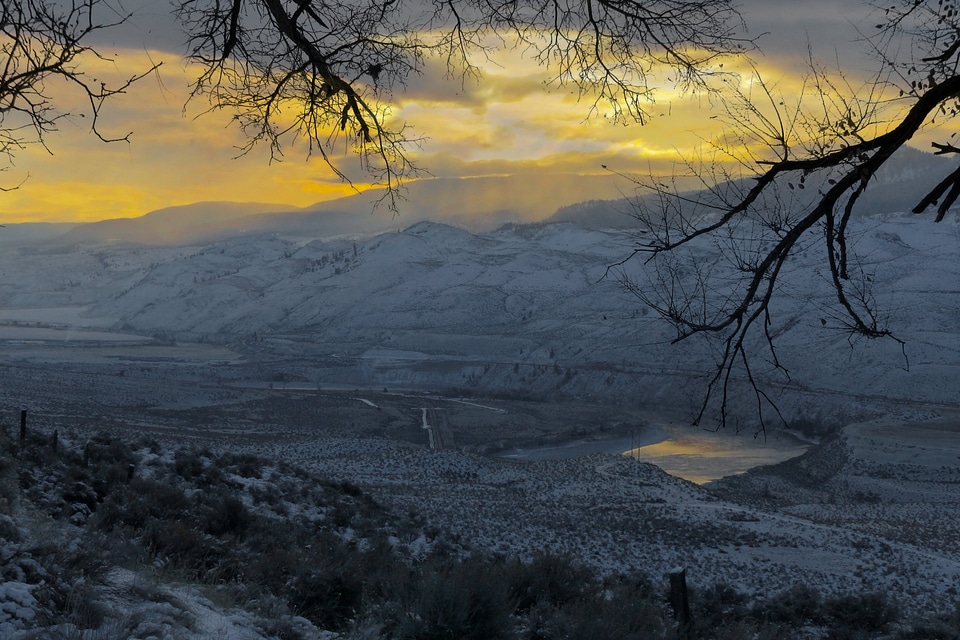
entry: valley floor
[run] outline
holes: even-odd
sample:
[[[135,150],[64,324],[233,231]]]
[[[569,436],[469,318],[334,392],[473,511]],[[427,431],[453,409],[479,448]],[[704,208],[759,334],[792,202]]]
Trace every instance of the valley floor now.
[[[960,598],[960,424],[952,420],[932,426],[869,424],[854,425],[798,458],[702,486],[665,474],[657,466],[605,453],[567,460],[516,463],[448,451],[440,452],[385,440],[334,439],[309,445],[263,447],[257,450],[361,484],[382,501],[419,514],[473,546],[529,559],[542,550],[574,556],[607,573],[636,572],[658,577],[684,566],[693,585],[727,584],[761,598],[799,584],[812,585],[826,592],[877,591],[890,592],[907,611],[917,613],[952,609]],[[916,433],[933,429],[940,439],[929,442]]]
[[[2,404],[10,409],[29,403],[29,427],[76,441],[103,432],[127,438],[145,436],[162,443],[248,453],[295,464],[335,480],[357,485],[392,512],[421,520],[470,548],[528,559],[543,551],[567,554],[605,573],[639,573],[661,583],[669,572],[685,566],[692,587],[726,584],[759,599],[803,584],[827,594],[880,591],[891,595],[908,616],[954,610],[960,596],[960,414],[936,406],[912,423],[894,417],[851,425],[794,458],[701,485],[670,475],[655,465],[623,455],[596,453],[569,459],[526,461],[495,456],[506,450],[601,438],[642,444],[659,438],[661,426],[674,434],[681,428],[656,412],[577,403],[550,403],[454,398],[386,389],[323,390],[267,383],[257,387],[218,382],[209,372],[182,365],[175,375],[139,365],[109,376],[90,367],[84,375],[53,367],[3,368]],[[4,428],[13,434],[17,414],[9,409]]]

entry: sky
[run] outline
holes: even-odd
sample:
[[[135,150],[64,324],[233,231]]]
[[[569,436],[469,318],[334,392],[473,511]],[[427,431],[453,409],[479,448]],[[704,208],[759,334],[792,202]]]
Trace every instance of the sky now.
[[[141,80],[104,108],[100,128],[108,137],[130,134],[130,142],[105,144],[89,133],[89,118],[73,117],[61,122],[61,130],[46,139],[48,150],[35,145],[23,150],[0,177],[0,187],[22,186],[0,194],[0,222],[72,222],[138,216],[160,208],[202,201],[253,201],[302,206],[354,193],[354,187],[339,180],[321,160],[292,149],[281,162],[270,162],[265,148],[237,157],[244,140],[225,113],[206,113],[201,102],[185,104],[194,69],[181,56],[185,40],[167,10],[167,2],[126,1],[134,16],[121,28],[102,36],[97,48],[110,59],[88,66],[89,74],[118,81],[161,61],[159,73]],[[715,106],[702,96],[681,95],[667,85],[659,92],[649,124],[624,126],[597,118],[585,121],[588,105],[569,92],[543,90],[544,70],[513,52],[502,52],[478,82],[444,79],[440,63],[428,62],[423,76],[413,78],[405,91],[394,94],[394,114],[410,123],[425,142],[413,154],[418,164],[439,177],[540,173],[563,174],[599,174],[609,170],[625,173],[669,173],[680,158],[691,157],[716,134]],[[751,36],[757,36],[761,51],[753,55],[758,69],[784,92],[793,91],[804,71],[807,43],[827,60],[843,59],[854,75],[870,66],[853,45],[867,9],[857,0],[801,0],[769,2],[750,0],[740,5]],[[76,95],[53,90],[61,105],[82,110]],[[354,172],[355,187],[363,188],[366,175]]]

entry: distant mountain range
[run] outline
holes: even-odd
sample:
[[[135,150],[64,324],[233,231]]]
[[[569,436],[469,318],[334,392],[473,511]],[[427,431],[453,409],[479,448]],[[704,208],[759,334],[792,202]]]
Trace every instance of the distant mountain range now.
[[[938,156],[909,147],[903,147],[881,168],[857,203],[854,210],[855,215],[874,215],[909,211],[946,176],[956,168],[956,161],[943,156]],[[639,193],[628,198],[575,203],[561,208],[549,218],[549,222],[572,222],[586,228],[598,229],[635,227],[637,222],[633,216],[637,210],[636,201],[641,201],[644,205],[655,207],[659,205],[658,197]],[[785,183],[782,190],[797,202],[810,202],[818,195],[815,188],[790,190]],[[719,189],[728,193],[749,188],[753,179],[745,179],[737,183],[720,184]],[[693,191],[685,194],[690,200],[708,202],[715,199],[702,191]]]
[[[0,247],[7,247],[46,241],[62,237],[71,230],[77,227],[77,223],[21,223],[5,225],[0,231]]]
[[[204,202],[187,205],[170,207],[154,211],[140,217],[112,219],[77,225],[58,238],[58,242],[66,244],[125,243],[157,245],[173,245],[188,244],[206,238],[215,238],[242,219],[264,213],[287,210],[289,205],[261,203]]]
[[[138,218],[113,219],[84,224],[44,224],[10,225],[0,233],[0,247],[49,241],[60,245],[120,243],[165,246],[211,242],[244,235],[273,234],[327,238],[341,236],[364,237],[429,220],[451,224],[473,232],[489,231],[507,223],[571,222],[588,229],[629,228],[637,225],[632,215],[637,200],[656,207],[656,198],[634,193],[636,186],[624,177],[612,174],[596,176],[564,175],[500,176],[469,178],[445,178],[418,180],[407,185],[395,213],[379,203],[386,193],[380,188],[302,208],[276,203],[205,202],[156,210]],[[911,210],[916,202],[956,166],[953,160],[905,147],[877,175],[855,209],[860,214],[880,214]],[[803,192],[791,191],[789,197],[800,200],[817,195],[814,187]],[[690,192],[692,199],[709,200],[710,196],[701,192]],[[749,183],[721,185],[720,189],[735,189]]]
[[[611,174],[600,176],[558,175],[427,179],[409,183],[401,193],[397,212],[390,211],[381,201],[386,193],[383,189],[375,189],[303,208],[267,203],[206,202],[157,210],[137,218],[115,219],[77,225],[61,231],[56,241],[61,244],[124,243],[155,245],[181,245],[220,240],[235,236],[268,233],[330,237],[342,235],[364,236],[405,227],[424,220],[442,221],[476,231],[490,230],[506,223],[526,223],[545,219],[562,206],[586,200],[618,196],[622,179]],[[47,241],[56,235],[36,229],[33,239]],[[29,240],[32,235],[25,230],[18,237]]]

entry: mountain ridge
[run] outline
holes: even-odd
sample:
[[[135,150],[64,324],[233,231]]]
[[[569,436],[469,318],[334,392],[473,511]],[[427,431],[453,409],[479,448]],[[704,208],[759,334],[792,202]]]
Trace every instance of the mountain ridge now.
[[[217,234],[213,230],[219,228],[225,223],[234,221],[256,213],[263,213],[276,210],[295,209],[287,205],[271,203],[215,201],[203,201],[184,205],[177,205],[152,211],[135,218],[116,218],[80,224],[56,239],[60,244],[89,243],[175,244],[200,240]]]
[[[571,222],[586,228],[634,229],[637,206],[658,206],[656,195],[645,195],[639,191],[624,197],[624,192],[637,189],[625,177],[612,173],[601,175],[554,174],[422,179],[408,183],[398,195],[396,212],[389,210],[382,201],[387,194],[384,189],[375,189],[302,207],[276,203],[213,201],[162,208],[136,218],[121,218],[61,227],[25,227],[11,224],[18,232],[7,231],[8,244],[19,242],[53,242],[60,245],[110,243],[174,246],[212,242],[243,235],[274,234],[310,237],[350,236],[357,238],[404,228],[423,220],[445,222],[475,232],[487,232],[506,224],[529,224],[541,222]],[[858,215],[908,211],[954,167],[952,161],[912,148],[903,148],[877,174],[855,209]],[[719,190],[741,190],[749,179],[718,185]],[[809,188],[803,193],[790,191],[791,199],[813,198],[817,189]],[[710,195],[703,191],[686,193],[693,200],[709,201]]]
[[[946,176],[956,168],[956,163],[942,156],[938,156],[912,147],[902,147],[880,169],[854,207],[854,214],[860,216],[904,212],[909,211]],[[660,195],[638,188],[636,193],[626,198],[610,200],[598,200],[576,203],[560,208],[548,218],[547,222],[574,222],[586,228],[634,228],[639,225],[636,216],[645,206],[654,210],[660,208]],[[818,190],[810,186],[802,193],[787,184],[795,178],[782,178],[780,188],[782,192],[789,192],[794,205],[813,202]],[[688,214],[696,215],[698,207],[692,203],[710,204],[717,199],[703,189],[680,192],[689,203]],[[729,194],[744,193],[755,179],[750,177],[722,183],[716,186],[717,191]]]
[[[386,194],[384,189],[374,189],[301,208],[277,203],[236,203],[224,201],[202,202],[159,209],[135,218],[121,218],[77,225],[55,240],[58,244],[91,243],[125,243],[151,245],[181,245],[218,241],[237,236],[271,233],[328,237],[344,235],[365,236],[406,227],[423,220],[442,221],[476,231],[489,230],[506,223],[525,223],[543,220],[563,205],[606,193],[617,194],[617,176],[585,176],[545,174],[541,176],[506,176],[422,179],[410,183],[398,194],[397,211],[390,211],[381,201]]]

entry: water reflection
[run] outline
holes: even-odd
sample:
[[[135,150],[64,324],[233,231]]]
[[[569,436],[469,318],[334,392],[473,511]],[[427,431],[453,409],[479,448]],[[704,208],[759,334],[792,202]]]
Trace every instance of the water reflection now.
[[[743,433],[700,431],[687,427],[663,425],[654,428],[649,428],[630,438],[615,438],[599,440],[576,440],[548,446],[514,449],[502,452],[498,457],[519,460],[538,461],[576,458],[596,453],[622,454],[658,466],[668,473],[702,485],[721,477],[742,473],[757,466],[774,464],[802,454],[810,445],[788,433],[776,432],[769,433],[766,439]]]
[[[789,434],[776,432],[768,435],[766,439],[748,434],[733,434],[722,432],[694,432],[672,429],[667,439],[658,443],[629,450],[623,454],[645,462],[655,464],[667,472],[699,484],[704,484],[724,476],[742,473],[757,466],[774,464],[802,454],[810,445]]]

